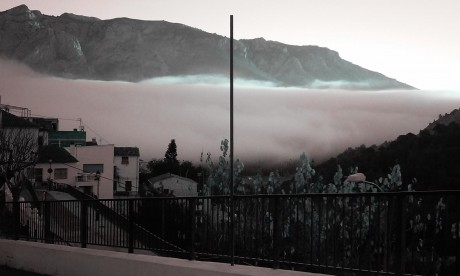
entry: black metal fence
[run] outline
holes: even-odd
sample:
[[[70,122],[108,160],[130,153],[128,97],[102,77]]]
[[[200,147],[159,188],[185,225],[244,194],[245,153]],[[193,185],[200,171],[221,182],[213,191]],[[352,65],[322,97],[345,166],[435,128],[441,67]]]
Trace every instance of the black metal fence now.
[[[178,198],[170,197],[110,200],[42,201],[36,209],[30,202],[8,203],[2,213],[1,233],[4,237],[85,247],[89,245],[127,248],[130,253],[136,250],[148,250],[155,254],[175,257],[236,263],[344,275],[383,275],[387,274],[406,275],[460,275],[460,191],[438,191],[430,192],[323,194],[234,196],[234,215],[230,214],[231,197],[225,196]],[[232,245],[236,254],[232,260]],[[236,240],[232,244],[232,234]]]

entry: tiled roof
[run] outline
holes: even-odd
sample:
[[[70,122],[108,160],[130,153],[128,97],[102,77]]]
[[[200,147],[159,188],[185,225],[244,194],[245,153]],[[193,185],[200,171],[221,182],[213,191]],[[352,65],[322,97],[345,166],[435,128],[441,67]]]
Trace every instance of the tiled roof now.
[[[1,113],[1,123],[2,127],[20,127],[35,128],[39,128],[38,126],[29,121],[17,116],[10,113],[2,110]]]
[[[114,150],[114,155],[117,156],[140,156],[139,149],[140,148],[134,147],[115,147]]]
[[[75,163],[79,161],[74,157],[66,150],[56,145],[50,145],[48,146],[44,146],[40,147],[39,152],[38,163],[49,163],[49,160],[52,160],[52,163]]]

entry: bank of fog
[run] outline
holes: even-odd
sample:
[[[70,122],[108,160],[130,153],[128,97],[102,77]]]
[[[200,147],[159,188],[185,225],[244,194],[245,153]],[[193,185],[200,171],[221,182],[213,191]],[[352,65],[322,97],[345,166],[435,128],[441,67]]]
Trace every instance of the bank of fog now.
[[[60,125],[62,130],[70,130],[79,126],[77,121],[67,119],[81,118],[89,139],[95,137],[99,143],[110,143],[119,146],[139,146],[143,160],[163,158],[169,141],[174,138],[178,146],[178,159],[199,162],[201,153],[211,152],[213,158],[217,159],[221,139],[229,138],[229,85],[218,81],[211,84],[189,81],[170,81],[166,83],[153,81],[134,83],[58,79],[37,74],[22,66],[11,63],[0,63],[0,70],[3,77],[1,85],[2,103],[31,108],[33,114],[61,118]],[[460,97],[446,92],[434,91],[361,91],[300,89],[253,85],[248,81],[237,83],[234,93],[234,128],[235,157],[247,163],[281,163],[296,159],[303,151],[318,162],[336,155],[349,147],[378,144],[409,132],[417,133],[440,115],[460,107]]]

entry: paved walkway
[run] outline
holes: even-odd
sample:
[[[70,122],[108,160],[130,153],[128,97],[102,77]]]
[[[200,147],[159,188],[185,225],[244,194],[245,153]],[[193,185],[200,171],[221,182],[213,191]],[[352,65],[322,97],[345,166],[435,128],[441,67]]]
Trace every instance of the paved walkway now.
[[[47,275],[30,272],[23,271],[14,269],[4,266],[0,266],[0,275],[5,276],[45,276]]]

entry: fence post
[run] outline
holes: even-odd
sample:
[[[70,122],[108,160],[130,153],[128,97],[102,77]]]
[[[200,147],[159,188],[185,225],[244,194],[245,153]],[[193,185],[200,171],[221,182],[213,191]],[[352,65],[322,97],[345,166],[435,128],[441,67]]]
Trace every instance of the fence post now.
[[[195,250],[195,245],[196,225],[196,198],[191,198],[190,203],[189,209],[190,215],[189,213],[190,221],[190,260],[194,260],[196,259]]]
[[[133,199],[129,199],[128,202],[128,210],[129,232],[128,237],[129,241],[129,245],[128,251],[129,253],[133,253],[134,249],[134,201]]]
[[[81,246],[82,248],[86,248],[87,247],[87,243],[88,223],[88,205],[87,201],[83,200],[84,201],[79,201],[81,202],[80,207],[80,236]]]
[[[20,202],[16,201],[14,201],[13,204],[13,211],[14,229],[14,239],[19,241],[21,229],[20,224]]]
[[[460,250],[459,252],[460,246],[460,224],[457,218],[456,227],[456,231],[455,235],[456,239],[456,252],[455,263],[455,267],[456,275],[458,275],[460,271]]]
[[[44,204],[44,233],[45,243],[52,243],[51,229],[50,220],[50,203],[49,201],[45,201]]]
[[[161,216],[161,236],[162,238],[166,238],[165,235],[165,200],[163,199],[160,200]]]
[[[395,252],[395,271],[396,275],[401,275],[405,272],[405,268],[406,234],[406,210],[405,197],[404,193],[401,192],[396,195],[395,201],[396,200],[395,210],[396,214],[396,226],[395,230],[396,235]]]
[[[280,232],[281,222],[280,202],[280,198],[277,196],[274,197],[273,206],[273,258],[274,262],[273,267],[274,269],[278,269],[280,266],[279,259],[280,255],[281,237],[281,230]]]

